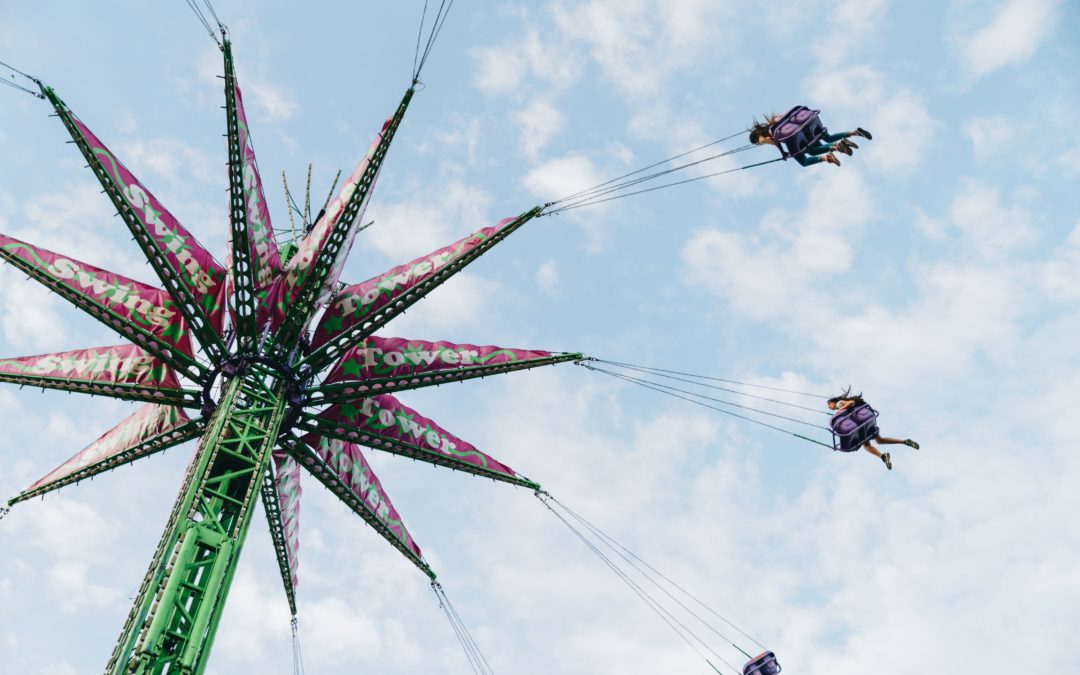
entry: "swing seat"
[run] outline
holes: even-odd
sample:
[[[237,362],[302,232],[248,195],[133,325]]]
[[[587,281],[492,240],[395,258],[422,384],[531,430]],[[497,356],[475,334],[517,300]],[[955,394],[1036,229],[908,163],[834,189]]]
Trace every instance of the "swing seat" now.
[[[775,675],[782,670],[773,652],[766,651],[752,659],[744,665],[743,675]]]
[[[827,130],[822,124],[819,117],[820,110],[813,110],[803,106],[796,106],[779,118],[775,123],[770,126],[769,132],[785,160],[791,156],[804,153],[826,134]]]
[[[834,444],[834,450],[846,452],[856,451],[865,443],[876,437],[879,432],[877,424],[878,412],[869,405],[864,403],[848,409],[834,416],[830,421]]]

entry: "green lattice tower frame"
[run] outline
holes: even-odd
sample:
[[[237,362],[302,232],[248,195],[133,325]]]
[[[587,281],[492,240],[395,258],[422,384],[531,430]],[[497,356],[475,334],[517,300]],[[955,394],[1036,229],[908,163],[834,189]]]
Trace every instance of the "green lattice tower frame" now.
[[[0,361],[0,382],[108,396],[148,404],[142,409],[169,421],[124,442],[92,461],[55,472],[10,500],[3,509],[189,440],[200,439],[171,515],[105,672],[112,674],[202,673],[205,667],[258,498],[262,499],[290,607],[296,613],[287,538],[271,453],[283,453],[317,479],[431,579],[436,578],[409,538],[342,477],[340,470],[301,439],[304,433],[338,442],[351,441],[356,434],[316,413],[318,408],[357,402],[357,386],[384,394],[578,360],[578,353],[538,352],[528,357],[418,372],[372,375],[361,381],[318,382],[319,373],[346,359],[349,348],[363,344],[386,324],[544,210],[534,207],[456,250],[441,267],[395,291],[392,300],[313,349],[308,347],[311,323],[344,255],[414,91],[410,86],[369,152],[361,172],[296,288],[292,289],[276,332],[257,311],[267,295],[257,282],[258,267],[266,263],[253,254],[251,165],[245,164],[246,123],[240,110],[231,46],[227,38],[223,45],[225,77],[231,249],[229,263],[232,340],[208,319],[215,300],[192,290],[191,280],[155,236],[116,170],[117,159],[82,131],[70,110],[51,88],[38,83],[151,265],[199,351],[192,355],[182,353],[111,307],[109,299],[78,289],[20,253],[27,244],[0,244],[0,256],[136,345]],[[371,447],[532,489],[540,486],[496,462],[477,464],[400,439],[383,438],[364,443]],[[117,350],[149,364],[138,378],[115,367]],[[78,371],[40,367],[45,357],[82,363]],[[170,241],[199,245],[179,225]],[[86,360],[97,364],[106,374],[84,373]],[[188,419],[181,409],[196,409],[202,416]],[[124,422],[97,443],[120,431]]]

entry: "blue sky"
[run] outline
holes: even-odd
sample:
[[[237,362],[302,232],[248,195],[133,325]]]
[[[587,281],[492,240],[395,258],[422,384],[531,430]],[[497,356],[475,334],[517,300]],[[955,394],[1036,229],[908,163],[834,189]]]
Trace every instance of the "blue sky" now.
[[[575,3],[456,3],[386,163],[369,214],[377,224],[359,236],[343,278],[353,284],[510,215],[733,132],[760,115],[802,102],[820,109],[831,130],[864,126],[876,135],[840,167],[777,164],[534,221],[385,329],[383,335],[584,352],[595,356],[826,393],[853,383],[880,409],[883,433],[919,439],[922,451],[896,450],[892,473],[865,454],[840,455],[566,365],[405,395],[406,403],[533,479],[697,592],[779,654],[786,670],[812,675],[895,674],[930,668],[982,673],[1080,669],[1070,640],[1080,598],[1076,568],[1080,469],[1076,337],[1080,327],[1080,149],[1075,138],[1080,12],[1064,0],[954,0],[946,3],[831,0],[785,3],[594,0]],[[377,473],[498,673],[708,672],[700,659],[626,591],[528,492],[370,452]],[[205,244],[223,258],[226,217],[220,54],[182,2],[38,3],[7,6],[0,30],[0,59],[43,78]],[[320,199],[338,168],[348,173],[407,87],[421,4],[220,2],[214,6],[232,32],[239,76],[276,226],[287,224],[278,182],[282,168],[298,186],[310,161]],[[155,545],[191,450],[186,446],[17,508],[0,523],[0,673],[83,673],[102,668]],[[300,618],[307,672],[464,673],[469,669],[421,574],[311,480],[306,481],[301,527]],[[5,87],[0,97],[0,231],[142,280],[154,279],[46,104]],[[130,404],[0,388],[0,494],[12,496],[130,413]],[[265,527],[255,523],[210,662],[214,673],[288,670],[288,613]],[[20,355],[116,343],[116,337],[5,266],[0,268],[0,355]],[[738,156],[766,160],[769,149]]]

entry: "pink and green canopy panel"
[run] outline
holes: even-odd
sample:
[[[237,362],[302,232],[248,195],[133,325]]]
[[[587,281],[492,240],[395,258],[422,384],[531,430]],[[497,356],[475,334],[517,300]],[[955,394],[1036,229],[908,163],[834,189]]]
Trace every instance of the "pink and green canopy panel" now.
[[[275,465],[275,477],[281,523],[285,541],[285,549],[290,577],[293,588],[298,586],[299,521],[302,490],[300,482],[300,466],[292,457],[282,451],[276,451],[272,454]]]
[[[330,372],[324,382],[360,381],[460,369],[474,367],[518,363],[549,358],[553,353],[545,351],[459,344],[443,341],[408,340],[400,338],[371,336],[361,344],[349,350],[342,359]]]
[[[401,517],[359,447],[354,444],[338,439],[327,438],[316,434],[309,434],[301,438],[331,469],[337,477],[367,508],[377,519],[397,540],[406,549],[418,559],[422,559],[422,552],[407,529]]]
[[[146,404],[71,458],[32,484],[11,502],[21,501],[105,471],[176,445],[198,435],[202,427],[201,420],[190,420],[181,408],[156,404]]]
[[[0,359],[0,381],[18,384],[154,402],[165,402],[177,405],[197,405],[198,399],[197,392],[182,390],[174,372],[158,358],[135,345],[119,345],[75,350],[32,356]]]
[[[296,253],[285,266],[284,274],[274,285],[267,303],[272,313],[271,325],[277,328],[284,320],[289,306],[297,297],[313,270],[317,258],[341,219],[346,215],[353,219],[347,232],[344,236],[344,242],[329,274],[323,282],[318,297],[319,303],[325,303],[338,280],[367,206],[370,190],[378,176],[379,166],[364,198],[355,213],[346,214],[346,208],[359,186],[372,161],[376,150],[393,120],[393,116],[385,121],[381,130],[343,185],[336,197],[328,203],[326,210],[299,244]]]
[[[168,266],[176,273],[183,284],[198,301],[211,327],[220,334],[224,325],[225,269],[213,257],[154,196],[70,110],[66,110],[76,130],[98,160],[110,179],[120,188],[121,196],[128,204]]]
[[[132,326],[152,336],[165,345],[190,358],[193,354],[191,340],[184,321],[171,297],[167,292],[76,260],[29,244],[0,233],[0,255],[36,278],[41,279],[71,302],[90,305],[95,309],[111,316],[109,323],[119,331],[128,326]]]
[[[382,274],[359,284],[344,288],[330,303],[313,336],[313,347],[317,348],[329,342],[349,328],[360,323],[394,302],[448,265],[464,257],[509,224],[517,222],[520,218],[506,218],[493,227],[484,228],[448,246],[443,247],[403,265],[397,266]]]
[[[309,400],[316,405],[348,402],[361,395],[393,392],[461,381],[581,359],[582,354],[444,342],[372,336],[346,351],[330,371],[323,383],[309,390]]]
[[[534,488],[538,486],[472,445],[447,431],[387,393],[358,399],[352,403],[333,405],[316,416],[306,415],[304,425],[328,436],[446,466],[479,475]]]

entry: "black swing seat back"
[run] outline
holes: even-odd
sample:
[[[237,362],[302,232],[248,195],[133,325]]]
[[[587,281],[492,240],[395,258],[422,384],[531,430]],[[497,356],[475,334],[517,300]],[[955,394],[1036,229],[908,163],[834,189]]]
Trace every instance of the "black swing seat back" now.
[[[773,652],[766,651],[747,662],[744,667],[743,675],[775,675],[781,672],[782,669]]]
[[[774,123],[769,127],[769,134],[780,150],[783,159],[804,153],[813,146],[827,133],[827,129],[823,126],[819,118],[820,110],[815,110],[802,106],[796,106],[784,114]]]
[[[834,450],[846,452],[856,451],[864,444],[874,439],[879,433],[877,422],[878,414],[869,404],[864,403],[846,409],[834,415],[830,421],[830,426],[832,431]]]

